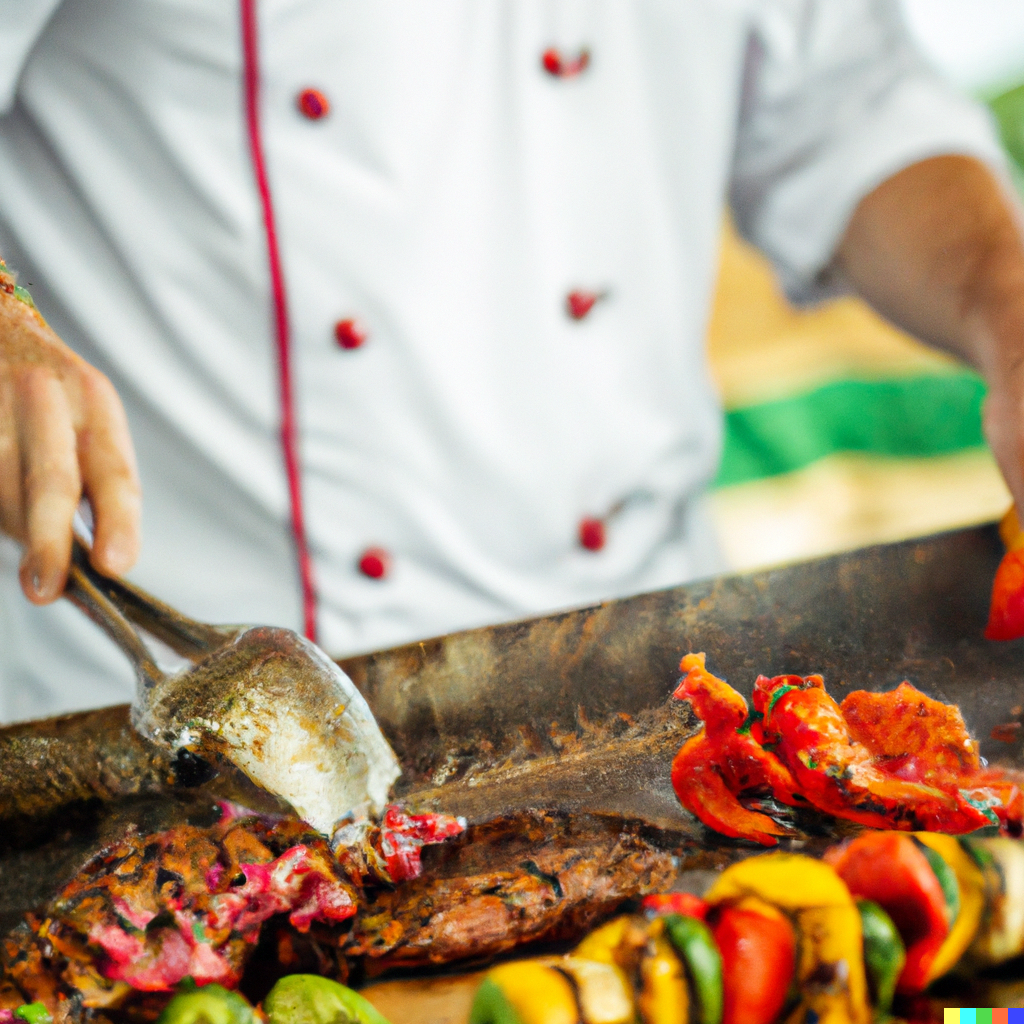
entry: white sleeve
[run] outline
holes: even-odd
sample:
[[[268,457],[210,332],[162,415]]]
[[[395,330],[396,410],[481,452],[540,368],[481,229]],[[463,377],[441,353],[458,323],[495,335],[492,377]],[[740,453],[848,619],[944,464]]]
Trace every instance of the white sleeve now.
[[[33,46],[62,0],[0,0],[0,93],[0,117],[12,107],[21,72]]]
[[[883,181],[908,165],[931,156],[953,153],[978,157],[1005,174],[1004,157],[988,111],[957,93],[928,68],[909,40],[895,0],[765,0],[759,5],[749,45],[730,196],[739,231],[772,259],[791,298],[810,302],[836,290],[827,270],[856,203]]]

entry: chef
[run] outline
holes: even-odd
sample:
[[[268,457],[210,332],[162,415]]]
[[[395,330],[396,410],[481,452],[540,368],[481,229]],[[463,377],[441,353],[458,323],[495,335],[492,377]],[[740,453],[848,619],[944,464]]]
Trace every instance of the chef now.
[[[75,511],[84,496],[95,527],[94,561],[205,620],[278,623],[305,630],[333,654],[351,654],[471,626],[681,583],[722,568],[701,496],[719,459],[722,419],[703,348],[723,205],[730,203],[741,231],[771,257],[790,295],[803,301],[854,288],[897,323],[974,363],[990,384],[986,429],[1013,492],[1021,500],[1024,253],[994,134],[984,112],[952,93],[921,62],[887,0],[165,0],[0,0],[0,422],[0,654],[0,718],[12,720],[129,699],[133,687],[125,659],[61,595]]]

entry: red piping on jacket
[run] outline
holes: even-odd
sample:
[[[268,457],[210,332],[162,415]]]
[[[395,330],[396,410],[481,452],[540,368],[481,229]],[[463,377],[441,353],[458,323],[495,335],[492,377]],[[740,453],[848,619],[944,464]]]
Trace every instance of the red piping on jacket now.
[[[290,333],[285,282],[278,245],[273,207],[264,158],[259,112],[260,87],[256,0],[240,0],[243,50],[246,118],[252,163],[262,209],[273,298],[281,412],[280,436],[289,493],[292,529],[301,580],[305,636],[315,642],[317,630],[317,598],[304,518],[292,371]]]

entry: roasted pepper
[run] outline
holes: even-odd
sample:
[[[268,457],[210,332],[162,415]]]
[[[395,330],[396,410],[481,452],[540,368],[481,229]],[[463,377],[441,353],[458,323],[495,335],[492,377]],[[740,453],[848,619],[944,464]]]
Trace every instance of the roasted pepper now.
[[[253,1008],[244,997],[217,984],[209,984],[202,987],[186,986],[172,998],[159,1017],[157,1024],[254,1024]]]
[[[26,1024],[52,1024],[53,1018],[45,1006],[41,1001],[20,1005],[14,1012],[14,1016],[26,1022]]]
[[[470,1024],[580,1024],[576,997],[571,983],[564,975],[541,962],[526,960],[503,964],[489,971],[476,992],[470,1015]]]
[[[644,897],[641,903],[641,910],[649,916],[657,916],[669,914],[676,914],[703,920],[707,917],[708,906],[705,900],[688,893],[667,893],[663,894],[652,894]]]
[[[956,837],[934,833],[915,833],[915,838],[941,858],[955,876],[958,890],[958,913],[947,937],[932,963],[927,979],[927,984],[951,971],[962,958],[980,930],[986,902],[986,879],[980,867]]]
[[[657,920],[651,923],[651,933],[640,963],[640,989],[637,1002],[643,1024],[688,1024],[690,1004],[688,986],[681,959],[664,933],[663,921]]]
[[[723,872],[706,897],[710,905],[737,906],[747,897],[756,897],[780,911],[791,922],[797,937],[795,981],[806,1015],[802,1009],[787,1019],[798,1020],[813,1013],[821,1024],[867,1024],[871,1017],[864,968],[860,915],[847,887],[829,865],[800,854],[770,853],[734,864]],[[729,967],[723,954],[724,969],[728,977]]]
[[[1000,535],[1006,548],[1006,552],[998,568],[993,582],[988,623],[984,635],[989,640],[1011,640],[1024,636],[1024,536],[1015,506],[1011,506],[1000,524]]]
[[[635,975],[648,940],[649,923],[641,917],[626,915],[613,919],[586,936],[572,953],[576,957],[614,965],[630,977]]]
[[[264,1001],[263,1006],[271,1024],[388,1024],[387,1020],[366,999],[347,987],[322,976],[297,974],[284,977],[276,983]]]
[[[696,999],[698,1013],[694,1016],[698,1024],[722,1024],[724,991],[723,986],[723,965],[722,956],[710,929],[700,918],[679,914],[672,914],[665,917],[665,931],[674,948],[682,958]]]
[[[723,1024],[773,1024],[783,1009],[794,974],[796,961],[796,936],[789,920],[780,911],[756,898],[747,897],[735,905],[724,906],[712,915],[713,933],[721,955],[724,978]]]
[[[905,948],[896,926],[886,912],[875,902],[868,900],[858,900],[857,904],[861,919],[864,948],[864,960],[871,988],[876,1019],[886,1018],[890,1013],[897,982],[905,964]]]
[[[897,992],[911,994],[923,991],[930,979],[933,965],[950,932],[951,914],[943,888],[922,847],[909,834],[898,832],[878,832],[865,834],[832,852],[829,859],[854,896],[877,902],[892,919],[906,947],[906,962],[897,985]]]

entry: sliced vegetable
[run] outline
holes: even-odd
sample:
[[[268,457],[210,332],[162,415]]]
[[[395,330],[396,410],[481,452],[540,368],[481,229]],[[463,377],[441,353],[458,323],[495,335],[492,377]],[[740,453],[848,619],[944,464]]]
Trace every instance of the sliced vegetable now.
[[[676,914],[703,920],[707,917],[708,905],[703,899],[688,893],[666,893],[664,894],[652,894],[644,897],[641,903],[641,910],[649,916],[656,916],[670,914]]]
[[[52,1016],[47,1009],[44,1003],[40,1002],[32,1002],[34,1003],[24,1004],[14,1011],[14,1016],[30,1024],[52,1024],[53,1020]]]
[[[928,974],[928,983],[948,973],[961,960],[980,930],[986,902],[986,879],[975,860],[956,837],[933,833],[916,833],[915,838],[942,860],[954,874],[957,883],[959,911],[948,936],[936,955]]]
[[[938,850],[921,838],[929,833],[921,833],[911,836],[924,854],[942,890],[946,909],[947,920],[951,930],[957,919],[960,911],[960,888],[956,875]]]
[[[557,970],[537,961],[526,960],[504,964],[490,970],[476,992],[470,1015],[470,1024],[580,1024],[575,992],[569,980]],[[277,1022],[272,1020],[272,1024],[288,1024],[283,1020]]]
[[[857,904],[861,919],[864,948],[864,958],[877,1018],[884,1018],[890,1013],[897,982],[905,963],[905,948],[895,924],[881,906],[871,900],[859,900]]]
[[[690,1003],[688,987],[681,960],[664,934],[659,920],[651,924],[652,933],[640,963],[640,990],[637,1002],[642,1024],[688,1024]]]
[[[950,931],[947,903],[942,887],[922,847],[908,834],[897,832],[865,833],[831,854],[833,865],[853,896],[871,900],[879,904],[893,920],[906,947],[906,964],[897,984],[897,991],[909,994],[923,991],[929,982],[931,968]]]
[[[1007,549],[995,575],[991,597],[989,618],[984,636],[991,640],[1011,640],[1024,636],[1024,534],[1021,530],[1015,507],[1011,508],[1000,523],[1000,534]]]
[[[317,975],[297,974],[284,977],[276,983],[264,1001],[263,1006],[271,1024],[389,1024],[372,1004],[353,990],[329,979]]]
[[[253,1024],[255,1018],[252,1006],[239,993],[228,990],[217,984],[210,984],[199,988],[189,987],[174,996],[160,1015],[157,1024]]]
[[[675,914],[665,917],[665,931],[673,946],[683,959],[691,982],[698,1006],[697,1024],[721,1024],[723,1017],[723,968],[722,957],[711,931],[703,921],[694,917]]]
[[[860,916],[848,889],[833,869],[823,862],[797,854],[771,853],[734,864],[723,872],[706,897],[710,904],[735,905],[746,897],[756,897],[780,910],[793,925],[797,936],[797,949],[795,981],[805,1008],[816,1015],[820,1024],[867,1024],[871,1016],[864,968]],[[723,970],[728,978],[729,967],[723,952]]]
[[[609,964],[616,966],[630,976],[635,975],[648,940],[648,922],[641,917],[626,915],[611,920],[584,938],[574,951],[573,956]]]
[[[778,1018],[785,1004],[794,975],[796,962],[796,936],[789,920],[777,910],[761,901],[748,898],[737,906],[726,906],[719,911],[714,927],[714,938],[720,951],[724,978],[724,993],[723,1024],[770,1024]]]
[[[569,956],[548,961],[553,968],[570,977],[575,986],[580,1015],[584,1024],[632,1024],[635,1016],[635,1010],[632,990],[623,972],[615,965]]]
[[[975,859],[987,881],[987,910],[982,917],[982,924],[966,955],[971,966],[980,968],[1001,963],[1024,952],[1024,845],[1020,841],[1004,838],[976,839],[966,837],[962,843]]]

